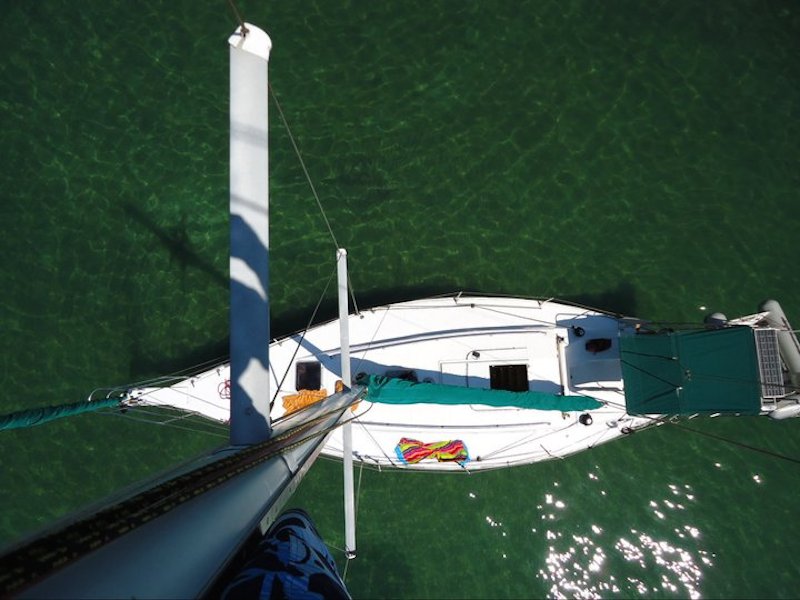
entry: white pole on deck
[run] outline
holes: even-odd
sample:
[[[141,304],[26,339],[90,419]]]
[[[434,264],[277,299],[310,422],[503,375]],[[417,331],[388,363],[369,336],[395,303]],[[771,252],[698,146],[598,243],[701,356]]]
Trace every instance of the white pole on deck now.
[[[269,439],[271,432],[269,417],[269,355],[268,259],[269,249],[268,226],[268,62],[272,41],[262,29],[246,23],[229,38],[230,66],[230,369],[231,396],[230,425],[230,441],[232,445],[254,444]]]
[[[355,522],[355,502],[351,424],[347,422],[342,426],[343,436],[343,467],[344,489],[345,523],[345,554],[348,559],[353,559],[356,555]],[[347,253],[345,249],[338,249],[336,254],[337,262],[338,297],[341,349],[341,369],[342,381],[347,388],[352,387],[350,356],[348,316],[349,315],[347,261]]]

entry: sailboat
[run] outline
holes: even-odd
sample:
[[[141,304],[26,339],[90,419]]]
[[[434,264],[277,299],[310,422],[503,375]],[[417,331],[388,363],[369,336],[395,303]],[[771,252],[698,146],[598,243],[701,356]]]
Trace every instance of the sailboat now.
[[[692,327],[663,325],[552,299],[455,294],[375,307],[347,315],[355,380],[367,386],[367,394],[352,412],[352,459],[369,467],[434,471],[477,471],[561,459],[677,417],[745,415],[784,419],[800,415],[800,345],[778,301],[764,301],[757,313],[729,320],[718,312]],[[335,319],[270,343],[271,377],[277,386],[271,416],[282,419],[302,402],[324,397],[340,379],[339,321]],[[126,399],[132,406],[153,405],[171,406],[223,422],[229,418],[221,399],[228,385],[229,365],[222,364],[163,387],[141,386],[126,391]],[[334,432],[321,453],[341,460],[345,455],[342,433]]]

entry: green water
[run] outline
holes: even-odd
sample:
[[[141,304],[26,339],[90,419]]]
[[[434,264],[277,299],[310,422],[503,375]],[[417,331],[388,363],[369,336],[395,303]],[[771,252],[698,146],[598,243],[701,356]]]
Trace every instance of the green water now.
[[[748,313],[765,297],[777,297],[796,326],[800,321],[796,241],[800,179],[800,8],[791,2],[353,1],[241,2],[243,16],[268,30],[274,43],[269,75],[339,239],[349,252],[353,283],[361,306],[459,289],[568,298],[640,316],[680,321],[701,319],[706,307],[733,315]],[[81,399],[93,389],[172,371],[225,353],[227,324],[227,37],[236,24],[224,2],[7,1],[0,4],[0,282],[2,412]],[[800,584],[800,526],[795,518],[800,466],[665,426],[560,462],[466,477],[363,472],[358,500],[359,556],[348,568],[347,581],[355,597],[451,598],[563,597],[795,597]],[[220,443],[218,438],[104,415],[88,415],[48,426],[0,435],[0,541],[10,541],[90,501]],[[305,323],[333,266],[333,245],[273,109],[271,256],[273,334],[289,331]],[[309,509],[332,546],[343,546],[339,464],[319,461],[292,502]],[[719,419],[691,424],[705,431],[800,458],[800,424],[751,419]],[[335,311],[331,297],[322,312]]]

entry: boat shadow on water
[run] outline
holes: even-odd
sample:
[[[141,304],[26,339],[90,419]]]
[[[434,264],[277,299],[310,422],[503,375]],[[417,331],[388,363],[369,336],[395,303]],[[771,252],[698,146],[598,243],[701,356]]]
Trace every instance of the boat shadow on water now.
[[[229,337],[201,345],[180,356],[170,356],[156,355],[139,347],[133,347],[130,365],[130,375],[133,380],[187,370],[198,365],[211,363],[227,359],[229,352]],[[401,286],[374,290],[358,294],[359,310],[426,297],[451,294],[458,288],[457,284],[444,283],[437,285]],[[560,298],[568,302],[626,315],[636,315],[636,294],[634,286],[623,281],[617,287],[604,292],[569,295]],[[308,326],[310,317],[314,312],[314,305],[309,305],[273,315],[271,335],[276,340],[304,330]],[[333,296],[322,299],[316,313],[314,324],[326,322],[337,318],[337,299]],[[468,288],[471,295],[490,295],[476,288]],[[425,379],[426,374],[417,374],[421,381]],[[386,365],[387,370],[392,365]]]
[[[633,284],[627,281],[620,281],[615,288],[602,292],[559,296],[561,300],[585,306],[601,309],[610,312],[628,316],[637,316],[637,291]]]

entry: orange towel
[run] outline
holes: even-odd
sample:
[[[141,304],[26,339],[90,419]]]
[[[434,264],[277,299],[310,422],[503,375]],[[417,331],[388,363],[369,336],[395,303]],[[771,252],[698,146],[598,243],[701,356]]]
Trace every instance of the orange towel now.
[[[286,414],[289,414],[320,401],[328,396],[326,389],[314,390],[309,390],[303,389],[294,394],[283,396],[282,401]]]

